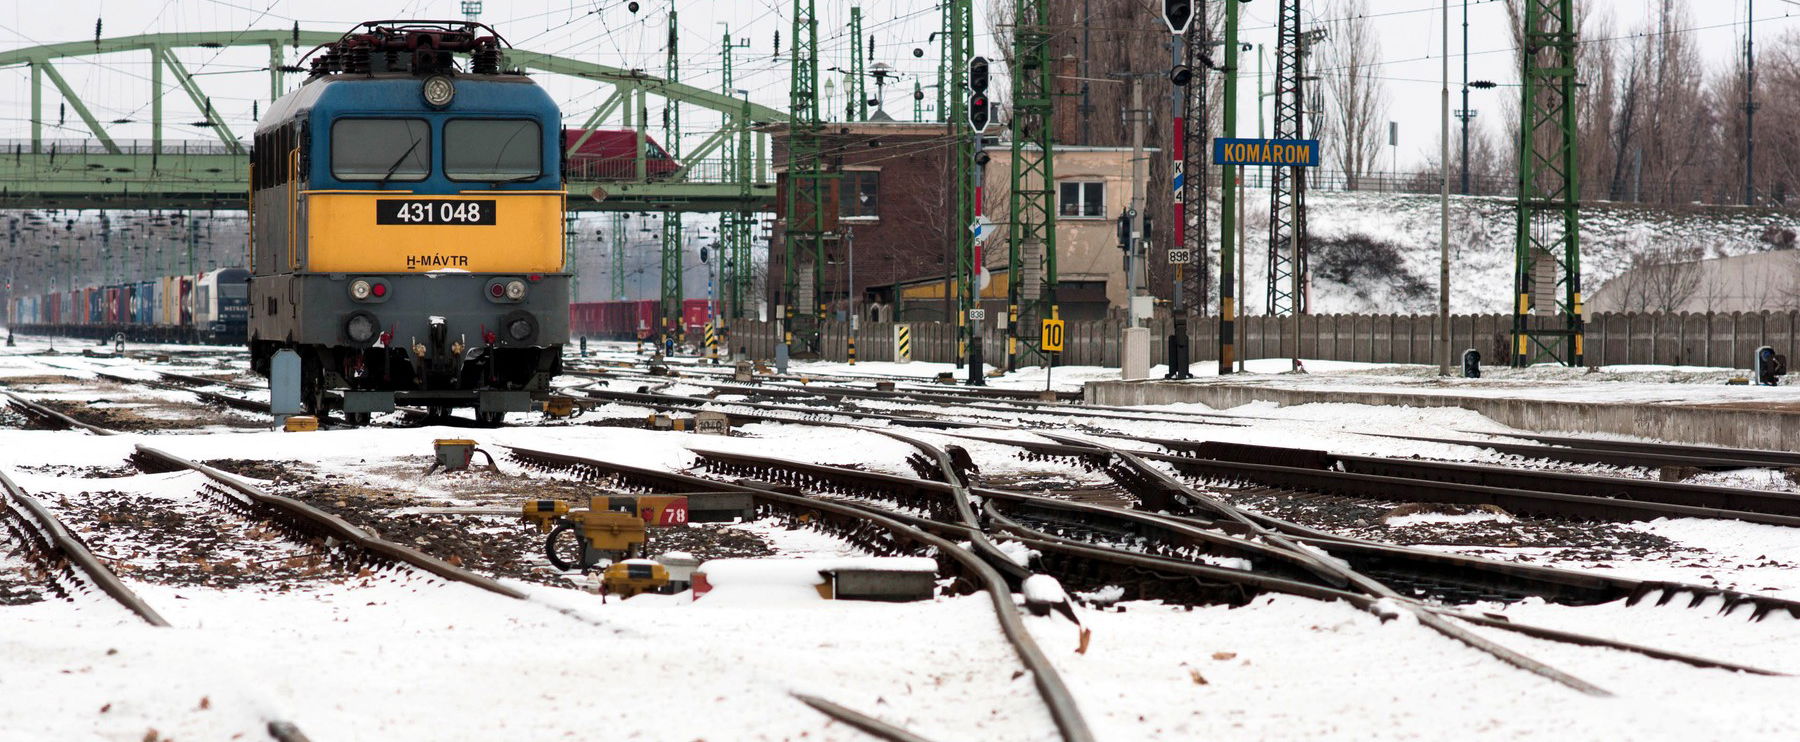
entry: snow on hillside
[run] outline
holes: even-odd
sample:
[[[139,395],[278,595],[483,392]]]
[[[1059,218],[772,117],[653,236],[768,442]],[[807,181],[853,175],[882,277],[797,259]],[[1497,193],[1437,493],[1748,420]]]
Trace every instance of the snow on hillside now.
[[[1309,192],[1308,221],[1312,237],[1313,313],[1394,313],[1427,314],[1436,312],[1439,257],[1439,202],[1437,196],[1346,192]],[[1625,268],[1633,253],[1649,248],[1701,246],[1708,258],[1775,250],[1780,238],[1764,239],[1771,230],[1800,231],[1800,218],[1793,213],[1723,207],[1659,208],[1609,204],[1585,207],[1582,213],[1583,286],[1588,294]],[[1512,290],[1515,208],[1505,199],[1452,196],[1450,233],[1452,312],[1486,313],[1507,311]],[[1266,304],[1268,190],[1250,188],[1246,205],[1246,312],[1260,313]],[[1216,211],[1209,231],[1217,230]]]

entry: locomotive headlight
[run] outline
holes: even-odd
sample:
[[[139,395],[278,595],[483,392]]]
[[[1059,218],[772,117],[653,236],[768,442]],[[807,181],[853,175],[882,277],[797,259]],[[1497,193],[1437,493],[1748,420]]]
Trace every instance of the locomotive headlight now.
[[[514,301],[518,301],[523,299],[526,293],[526,287],[523,281],[514,280],[507,283],[505,287],[505,294],[507,298]]]
[[[508,332],[515,341],[523,341],[529,338],[532,333],[532,327],[529,321],[522,319],[517,319],[508,324]]]
[[[349,317],[345,325],[345,333],[350,340],[356,343],[365,343],[371,341],[375,336],[379,328],[375,318],[366,312],[357,312]]]
[[[355,299],[360,301],[369,299],[372,294],[373,287],[369,281],[359,279],[352,282],[349,289],[351,296]]]
[[[422,90],[425,101],[434,108],[441,108],[448,105],[455,96],[455,86],[449,77],[442,75],[435,75],[426,79],[423,84]]]

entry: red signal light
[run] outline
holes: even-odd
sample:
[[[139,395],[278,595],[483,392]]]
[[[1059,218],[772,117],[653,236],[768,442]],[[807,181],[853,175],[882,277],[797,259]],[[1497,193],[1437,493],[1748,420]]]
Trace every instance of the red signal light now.
[[[384,297],[387,293],[387,285],[383,283],[375,283],[371,288],[371,292],[376,298]]]
[[[495,298],[501,298],[504,294],[504,287],[499,283],[494,283],[489,286],[490,295]]]

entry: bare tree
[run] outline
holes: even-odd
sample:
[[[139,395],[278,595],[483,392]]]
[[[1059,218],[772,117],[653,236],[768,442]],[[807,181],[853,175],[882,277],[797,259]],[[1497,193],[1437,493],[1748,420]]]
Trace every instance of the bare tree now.
[[[1643,311],[1670,312],[1677,311],[1687,303],[1698,290],[1706,271],[1701,261],[1701,249],[1693,247],[1676,247],[1649,250],[1633,256],[1630,271],[1640,273],[1644,287],[1643,294],[1645,305]]]
[[[1386,88],[1380,77],[1381,54],[1379,38],[1367,13],[1367,0],[1335,0],[1327,6],[1326,15],[1334,20],[1326,23],[1326,37],[1318,49],[1316,69],[1329,95],[1331,108],[1325,119],[1321,138],[1333,140],[1336,145],[1328,148],[1345,176],[1347,189],[1358,190],[1363,176],[1373,170],[1383,144],[1381,125],[1387,115],[1389,104]]]

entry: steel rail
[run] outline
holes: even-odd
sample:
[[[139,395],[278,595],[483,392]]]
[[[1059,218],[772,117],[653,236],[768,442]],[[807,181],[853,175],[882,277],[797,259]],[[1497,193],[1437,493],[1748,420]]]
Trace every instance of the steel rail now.
[[[1004,404],[981,401],[974,402],[956,396],[905,391],[888,391],[839,387],[803,388],[716,383],[710,385],[719,390],[748,394],[767,394],[771,396],[818,396],[832,398],[887,400],[916,400],[923,403],[955,404],[964,408],[1027,415],[1063,415],[1080,418],[1170,422],[1188,424],[1233,427],[1245,427],[1246,423],[1224,422],[1212,419],[1193,419],[1200,416],[1158,412],[1147,410],[1135,415],[1113,414],[1088,407],[1058,403],[1046,403],[1033,400],[1017,400]],[[1152,417],[1168,413],[1169,417]]]
[[[1271,591],[1320,600],[1344,600],[1366,611],[1377,605],[1378,597],[1282,577],[1207,565],[1170,557],[1135,553],[1092,545],[1024,526],[989,507],[984,514],[1011,538],[1052,559],[1111,564],[1117,568],[1162,574],[1167,579],[1199,580],[1207,584],[1232,585],[1257,591]],[[1769,675],[1783,675],[1770,670],[1594,636],[1472,615],[1402,596],[1398,599],[1442,616],[1553,641],[1628,651],[1659,659],[1681,662],[1697,667],[1723,669]],[[1562,581],[1624,584],[1624,590],[1608,596],[1610,600],[1628,596],[1628,604],[1665,584],[1638,582],[1539,567],[1493,562],[1497,566],[1527,573],[1544,573]],[[948,537],[965,539],[977,531],[969,527],[847,502],[847,506],[876,512],[927,530],[941,531]],[[1071,506],[1076,509],[1109,510],[1107,506],[1089,505],[979,488],[970,492],[987,499]],[[747,457],[774,465],[795,464],[800,472],[817,475],[819,466],[764,457]],[[879,479],[892,476],[826,466],[843,477],[870,475]],[[1426,556],[1484,564],[1488,560],[1421,551]],[[1753,596],[1726,596],[1728,612],[1742,602],[1757,599]],[[919,481],[916,486],[942,494],[943,483]],[[1697,600],[1724,593],[1698,587]],[[1379,544],[1326,542],[1326,546],[1384,546]],[[1240,600],[1224,602],[1241,603],[1255,593],[1239,593]],[[1791,602],[1775,600],[1792,612],[1796,608]],[[675,488],[696,486],[693,482],[680,482]],[[1759,606],[1758,618],[1769,606]],[[1317,540],[1300,538],[1303,543]]]
[[[1688,444],[1612,440],[1549,435],[1533,433],[1506,433],[1504,437],[1534,440],[1549,446],[1565,446],[1570,448],[1597,451],[1611,451],[1707,459],[1760,462],[1761,467],[1800,467],[1800,453],[1765,449],[1750,449]],[[1490,433],[1471,433],[1485,435],[1497,435]]]
[[[57,519],[4,472],[0,470],[0,489],[4,489],[8,502],[7,513],[23,528],[27,529],[41,542],[43,558],[47,566],[55,567],[45,552],[52,552],[60,556],[67,565],[86,576],[87,580],[117,602],[152,626],[169,627],[169,623],[145,601],[134,593],[98,558]]]
[[[1754,620],[1760,620],[1770,612],[1780,610],[1800,619],[1800,602],[1689,584],[1639,580],[1491,560],[1478,557],[1425,550],[1342,536],[1259,513],[1245,513],[1252,519],[1345,559],[1404,559],[1419,569],[1430,570],[1433,563],[1444,565],[1446,569],[1478,569],[1520,579],[1566,586],[1571,589],[1597,591],[1596,602],[1622,598],[1634,604],[1654,594],[1662,594],[1660,605],[1680,594],[1692,595],[1692,604],[1697,605],[1710,597],[1720,597],[1724,602],[1721,612],[1727,614],[1744,605],[1754,606]],[[1104,469],[1104,462],[1094,463],[1101,449],[1068,444],[1043,444],[1037,442],[982,438],[996,443],[1009,444],[1046,456],[1075,457],[1096,469]],[[1221,522],[1172,514],[1164,517],[1178,521],[1189,521],[1206,528],[1221,527]],[[1155,496],[1167,496],[1167,490],[1159,490]],[[1108,474],[1119,474],[1114,468]]]
[[[267,413],[270,409],[269,403],[197,389],[189,385],[151,379],[140,379],[97,371],[93,371],[94,375],[99,378],[120,383],[140,385],[163,390],[182,392],[192,394],[203,402],[251,412]]]
[[[1616,649],[1706,669],[1722,669],[1772,676],[1786,676],[1790,674],[1743,664],[1708,658],[1611,639],[1471,614],[1409,598],[1401,599],[1444,617],[1547,640],[1584,646]],[[1050,535],[1013,522],[1001,515],[994,515],[996,521],[1030,547],[1041,552],[1059,552],[1080,554],[1089,558],[1127,560],[1146,570],[1213,576],[1221,569],[1163,557],[1116,552]],[[1368,595],[1275,578],[1264,578],[1248,583],[1262,589],[1317,600],[1342,600],[1362,610],[1370,610],[1379,600]]]
[[[28,416],[45,423],[69,429],[80,429],[95,435],[107,436],[116,435],[116,431],[82,422],[39,403],[28,400],[10,391],[0,390],[10,404]]]
[[[1685,467],[1703,470],[1721,470],[1796,465],[1800,464],[1781,464],[1745,458],[1706,457],[1672,453],[1661,453],[1633,450],[1617,450],[1571,446],[1506,443],[1506,442],[1362,433],[1366,435],[1401,440],[1465,446],[1516,456],[1561,461],[1569,463],[1648,468]],[[1511,434],[1502,434],[1506,437],[1527,437]]]
[[[294,524],[303,530],[336,539],[362,550],[365,554],[385,561],[402,563],[448,580],[459,582],[511,598],[527,600],[526,593],[404,546],[376,537],[342,519],[298,500],[265,492],[223,471],[140,444],[136,446],[132,461],[146,471],[168,471],[191,470],[202,474],[212,481],[231,490],[239,501]]]
[[[1000,525],[1008,537],[1052,559],[1109,564],[1118,569],[1159,574],[1165,579],[1195,580],[1207,585],[1232,585],[1257,591],[1271,591],[1320,600],[1344,600],[1366,611],[1379,602],[1377,597],[1286,578],[1208,565],[1185,560],[1100,547],[1030,529],[989,508],[984,515]],[[1783,674],[1761,668],[1664,650],[1621,641],[1473,615],[1402,596],[1399,600],[1446,617],[1549,640],[1586,646],[1616,649],[1705,668],[1715,668],[1769,675]],[[1629,604],[1659,588],[1697,589],[1695,601],[1722,594],[1727,598],[1726,612],[1750,600],[1772,601],[1780,606],[1759,605],[1758,613],[1776,606],[1795,612],[1797,607],[1790,602],[1679,585],[1621,580],[1534,566],[1493,563],[1528,573],[1546,573],[1564,580],[1614,582],[1630,587]],[[746,480],[730,483],[596,462],[594,467],[632,473],[639,486],[684,492],[709,486],[737,489],[755,494],[774,491],[778,485]],[[970,527],[853,502],[837,505],[879,515],[949,538],[966,539],[979,530]],[[1109,510],[1106,506],[1097,506],[979,488],[970,491],[984,498]],[[889,484],[890,475],[824,466],[844,477],[870,476]],[[815,475],[819,466],[763,457],[747,457],[774,466],[793,464],[810,469]],[[942,496],[947,488],[942,482],[903,480]],[[1481,563],[1489,560],[1421,551],[1426,556]],[[1301,536],[1300,541],[1343,547],[1347,539],[1314,539]],[[1233,604],[1242,602],[1255,593],[1239,593]],[[1384,547],[1370,542],[1352,542],[1356,546]],[[574,457],[542,453],[571,461],[583,461]],[[803,482],[814,486],[825,480]],[[1294,525],[1304,534],[1312,531]],[[1222,523],[1208,526],[1229,527]],[[1402,547],[1385,547],[1405,551]]]
[[[1737,520],[1761,524],[1800,527],[1800,517],[1695,505],[1459,483],[1390,474],[1376,474],[1138,452],[1132,455],[1169,464],[1188,475],[1231,481],[1248,481],[1281,488],[1332,493],[1375,499],[1449,503],[1469,505],[1490,504],[1515,512],[1578,518],[1646,520],[1669,517],[1685,517]],[[1418,463],[1371,458],[1390,471]],[[1642,481],[1597,478],[1616,487],[1618,481]]]
[[[814,695],[792,692],[791,696],[803,703],[828,716],[870,735],[893,742],[931,742],[929,739],[877,718],[851,709]]]
[[[1319,450],[1279,448],[1207,441],[1203,442],[1118,436],[1185,452],[1185,458],[1279,465],[1406,478],[1427,481],[1612,498],[1633,501],[1800,517],[1800,495],[1791,493],[1595,475],[1573,472],[1531,470],[1487,464],[1334,454]],[[1177,464],[1176,459],[1163,454],[1145,453],[1145,457]]]
[[[1609,697],[1611,693],[1600,687],[1478,635],[1410,602],[1387,586],[1356,571],[1328,560],[1320,560],[1326,567],[1337,571],[1355,587],[1376,596],[1388,598],[1415,615],[1420,623],[1446,636],[1522,669],[1592,696]],[[1184,493],[1187,499],[1208,509],[1255,528],[1258,536],[1277,546],[1304,554],[1300,546],[1281,533],[1261,525],[1230,504],[1199,492],[1149,464],[1132,452],[1097,444],[1090,445],[1108,450],[1119,460],[1145,478],[1171,490]],[[1053,434],[1045,436],[1072,445],[1080,445],[1085,442]]]
[[[947,539],[884,514],[802,495],[737,484],[722,485],[768,502],[776,502],[791,507],[828,511],[874,523],[890,532],[931,546],[976,576],[989,596],[1002,630],[1022,662],[1034,677],[1034,681],[1064,740],[1068,742],[1092,742],[1093,737],[1060,676],[1024,625],[1005,577],[983,558]],[[514,456],[573,465],[621,475],[626,479],[682,491],[721,488],[721,482],[588,458],[511,446],[505,446]]]

